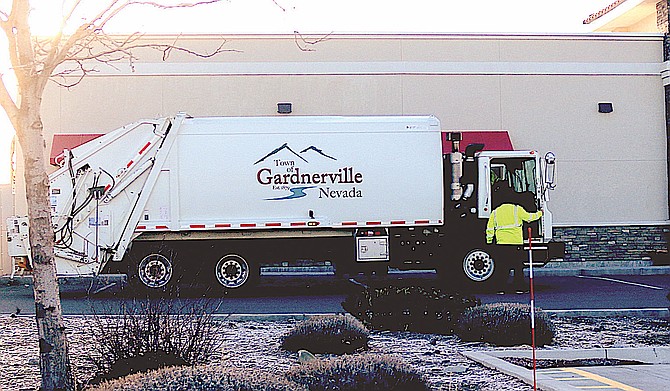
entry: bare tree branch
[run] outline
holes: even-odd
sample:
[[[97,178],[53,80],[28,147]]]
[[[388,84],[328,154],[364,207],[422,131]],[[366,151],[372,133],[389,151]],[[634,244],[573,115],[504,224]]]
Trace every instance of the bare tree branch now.
[[[60,30],[51,38],[33,37],[29,22],[30,0],[12,0],[9,12],[0,10],[0,27],[7,38],[9,58],[18,83],[18,98],[13,100],[4,82],[0,83],[0,105],[8,114],[22,147],[27,206],[30,224],[30,238],[33,267],[33,290],[36,307],[40,315],[36,316],[37,331],[40,342],[40,370],[42,377],[42,389],[58,389],[74,391],[76,383],[71,368],[58,288],[54,250],[54,238],[49,201],[49,184],[44,156],[44,127],[41,116],[42,99],[46,83],[51,80],[63,87],[74,87],[88,75],[96,71],[94,67],[99,64],[113,67],[126,60],[132,67],[137,58],[134,50],[152,49],[162,51],[163,61],[176,51],[205,58],[210,58],[224,51],[225,39],[214,51],[201,53],[178,45],[176,40],[171,43],[158,43],[143,40],[142,33],[131,34],[123,37],[108,35],[104,30],[107,24],[130,6],[145,6],[160,9],[177,9],[217,3],[225,0],[203,0],[167,5],[154,1],[130,0],[104,0],[102,10],[70,32],[69,28],[76,25],[73,19],[82,6],[84,0],[68,0],[71,5],[67,11],[61,9]]]
[[[127,2],[128,5],[148,5],[154,7],[154,8],[165,9],[186,8],[190,8],[205,5],[218,3],[223,0],[203,0],[191,2],[187,2],[169,5],[159,3],[151,1],[138,1],[132,0]]]
[[[315,51],[310,47],[329,40],[329,38],[333,33],[333,31],[323,36],[316,39],[311,40],[307,40],[299,31],[294,31],[294,39],[297,47],[302,51],[308,52],[309,51]]]
[[[279,8],[280,8],[282,12],[286,12],[286,9],[282,6],[279,4],[277,0],[272,0],[275,5]]]
[[[78,0],[62,19],[60,32],[48,42],[42,41],[33,43],[39,55],[33,64],[35,69],[48,76],[58,84],[67,87],[71,87],[81,82],[80,77],[95,71],[81,64],[87,61],[93,61],[111,66],[121,61],[127,61],[132,70],[136,59],[132,52],[139,49],[148,48],[154,49],[162,52],[164,62],[174,50],[202,58],[210,58],[226,51],[235,51],[223,49],[225,40],[215,49],[210,53],[206,52],[202,53],[176,45],[176,41],[172,44],[157,44],[139,43],[144,35],[136,33],[121,38],[109,35],[104,32],[105,25],[129,7],[134,6],[145,6],[161,9],[172,9],[187,8],[218,3],[224,0],[204,0],[167,5],[151,1],[127,0],[113,0],[102,10],[87,22],[79,26],[76,31],[67,37],[63,37],[63,31],[82,1]],[[72,83],[63,81],[65,77],[74,77],[76,74],[77,80]],[[68,63],[74,65],[63,71],[56,71]],[[47,79],[38,79],[39,84],[46,83]]]
[[[12,98],[4,82],[0,82],[0,106],[4,109],[13,125],[15,128],[18,124],[18,113],[19,109],[16,103]],[[2,81],[2,76],[0,73],[0,81]]]

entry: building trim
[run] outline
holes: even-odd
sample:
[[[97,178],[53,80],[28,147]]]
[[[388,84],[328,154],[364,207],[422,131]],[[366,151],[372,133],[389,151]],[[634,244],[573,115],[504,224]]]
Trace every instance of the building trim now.
[[[546,75],[585,76],[660,76],[666,65],[662,63],[594,63],[572,62],[428,62],[390,61],[388,62],[231,62],[133,63],[132,69],[128,66],[118,65],[114,67],[99,67],[96,71],[89,74],[87,78],[118,76],[287,76],[303,75],[363,76],[378,75],[382,76],[411,75],[522,76]]]
[[[431,32],[419,33],[354,32],[344,33],[320,32],[316,31],[291,34],[280,33],[248,33],[200,34],[196,33],[190,34],[147,34],[142,36],[142,40],[155,41],[169,40],[172,44],[178,36],[179,41],[192,40],[217,41],[222,39],[231,41],[236,40],[304,40],[323,42],[330,40],[426,40],[492,40],[496,41],[507,40],[552,40],[621,41],[658,41],[663,40],[663,34],[652,32],[598,32],[576,33],[461,33],[454,32],[448,33]],[[124,38],[128,35],[112,34],[111,38]]]

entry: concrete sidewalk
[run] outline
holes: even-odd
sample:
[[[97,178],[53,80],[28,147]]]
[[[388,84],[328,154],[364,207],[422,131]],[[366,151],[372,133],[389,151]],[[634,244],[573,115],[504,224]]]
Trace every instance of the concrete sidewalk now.
[[[667,390],[670,383],[670,347],[647,347],[645,348],[621,348],[599,349],[565,350],[536,350],[536,356],[537,360],[563,360],[567,361],[589,359],[612,359],[638,362],[640,365],[564,367],[536,370],[537,389],[549,391],[574,391],[588,389],[603,389],[637,391],[658,391]],[[533,371],[510,363],[502,358],[511,357],[532,358],[532,349],[518,350],[468,351],[461,353],[466,357],[485,366],[519,379],[531,385],[533,384]]]
[[[581,267],[575,262],[571,262],[569,267],[564,267],[559,263],[551,264],[550,262],[547,266],[539,268],[533,268],[534,276],[574,276],[578,275],[587,276],[604,276],[627,275],[670,275],[670,266],[647,266],[643,265],[625,266],[604,266],[600,267],[596,266]],[[529,273],[528,267],[524,271],[527,277]]]

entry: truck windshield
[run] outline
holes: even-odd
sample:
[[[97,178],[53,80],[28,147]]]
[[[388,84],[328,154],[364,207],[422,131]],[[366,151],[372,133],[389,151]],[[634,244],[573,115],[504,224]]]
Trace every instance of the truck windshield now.
[[[511,158],[509,159],[493,159],[491,162],[491,183],[493,188],[497,185],[504,185],[517,193],[525,193],[529,192],[534,194],[538,193],[535,178],[536,163],[534,159],[527,159]]]

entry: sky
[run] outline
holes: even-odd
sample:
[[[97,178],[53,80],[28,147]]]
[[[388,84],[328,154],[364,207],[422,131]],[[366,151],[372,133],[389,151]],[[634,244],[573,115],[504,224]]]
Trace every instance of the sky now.
[[[159,11],[138,5],[136,9],[129,9],[109,26],[109,32],[178,33],[294,33],[380,33],[403,32],[430,33],[458,32],[509,33],[582,33],[590,31],[590,26],[581,23],[587,17],[610,4],[612,0],[395,0],[228,0],[217,4],[188,9]],[[51,35],[58,29],[64,8],[59,0],[32,0],[31,27],[34,34]],[[10,148],[13,132],[3,112],[0,109],[0,184],[9,182]],[[0,72],[5,83],[9,83],[11,70],[6,52],[6,43],[0,36]],[[84,12],[73,19],[81,23],[85,14],[90,14],[96,5],[109,3],[101,0],[84,0]],[[10,7],[11,0],[0,0],[0,10],[7,11]],[[186,0],[156,0],[163,3],[185,2]],[[63,0],[67,4],[74,0]]]
[[[148,7],[138,6],[123,15],[110,27],[119,32],[181,33],[291,33],[296,30],[304,33],[343,32],[587,32],[590,28],[581,23],[586,17],[610,4],[612,0],[486,0],[257,0],[229,0],[213,5],[208,5],[186,10],[154,11]],[[62,14],[60,0],[33,0],[35,21],[33,26],[48,31],[56,26],[58,22],[54,15]],[[86,0],[90,4],[104,4],[108,1]],[[164,0],[163,3],[182,2],[186,0]],[[0,0],[0,5],[7,0]]]

